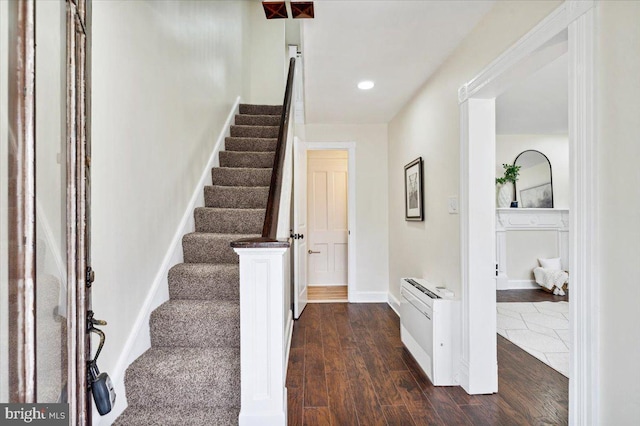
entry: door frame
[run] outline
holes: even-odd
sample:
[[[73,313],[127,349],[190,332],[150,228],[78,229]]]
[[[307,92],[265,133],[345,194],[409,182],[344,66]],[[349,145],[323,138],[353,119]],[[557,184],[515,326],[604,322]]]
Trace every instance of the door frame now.
[[[35,20],[35,0],[21,0],[9,3],[8,14],[10,32],[8,47],[9,58],[8,77],[8,137],[12,137],[8,144],[8,216],[8,292],[9,306],[8,327],[9,340],[16,342],[8,347],[9,403],[35,403],[37,398],[36,375],[36,237],[35,133],[36,83],[35,70],[36,53]]]
[[[348,302],[353,303],[356,295],[356,231],[356,142],[351,141],[349,142],[305,142],[301,144],[305,157],[308,150],[340,150],[348,152],[348,225],[349,229],[348,244]],[[307,208],[307,229],[309,226],[308,218],[309,213]],[[305,170],[300,173],[307,173],[307,168],[305,163]]]
[[[590,1],[566,1],[459,90],[460,116],[460,150],[461,154],[460,213],[462,300],[462,356],[459,382],[468,393],[491,393],[497,391],[497,375],[495,275],[495,133],[495,98],[515,80],[525,77],[531,73],[530,54],[560,32],[568,29],[569,89],[569,135],[571,190],[570,219],[571,227],[569,261],[573,281],[580,284],[571,290],[570,309],[570,330],[572,345],[570,352],[569,409],[569,424],[595,424],[598,420],[599,400],[598,381],[599,373],[598,344],[599,302],[597,221],[598,189],[596,176],[595,91],[594,81],[595,21],[594,3]]]
[[[91,297],[91,287],[93,280],[93,273],[91,268],[90,231],[91,177],[90,173],[91,159],[91,50],[92,0],[65,0],[67,7],[67,94],[66,109],[67,131],[67,228],[67,316],[68,380],[67,389],[70,424],[88,425],[92,423],[93,405],[87,377],[87,365],[91,358],[91,337],[87,323],[88,315],[92,308]]]
[[[10,244],[8,265],[9,273],[9,336],[18,343],[10,348],[9,361],[9,401],[17,403],[35,403],[37,399],[36,311],[35,306],[37,286],[35,261],[36,251],[36,190],[35,175],[36,125],[35,121],[36,107],[36,29],[35,0],[18,0],[9,4],[9,20],[11,31],[8,48],[10,57],[8,112],[10,133],[15,136],[10,142],[9,162],[8,227]],[[65,0],[66,12],[66,204],[67,286],[67,398],[70,424],[86,425],[91,423],[90,392],[87,385],[86,363],[90,355],[90,337],[87,331],[87,310],[91,308],[90,289],[87,270],[90,240],[89,228],[90,110],[90,50],[91,0]]]

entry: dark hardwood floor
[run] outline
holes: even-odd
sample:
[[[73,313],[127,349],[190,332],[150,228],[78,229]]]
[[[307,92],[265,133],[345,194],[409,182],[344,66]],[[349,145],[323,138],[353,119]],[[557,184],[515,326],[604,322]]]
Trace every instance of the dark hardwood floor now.
[[[402,345],[399,334],[399,318],[387,304],[336,304],[310,304],[295,324],[287,375],[289,425],[328,425],[341,426],[364,425],[490,425],[567,424],[568,410],[568,379],[498,335],[499,393],[491,395],[469,396],[461,387],[434,387],[412,357]]]
[[[502,290],[496,291],[496,302],[541,302],[550,301],[552,302],[569,301],[569,292],[567,289],[565,296],[557,296],[539,289],[525,289],[521,290]]]

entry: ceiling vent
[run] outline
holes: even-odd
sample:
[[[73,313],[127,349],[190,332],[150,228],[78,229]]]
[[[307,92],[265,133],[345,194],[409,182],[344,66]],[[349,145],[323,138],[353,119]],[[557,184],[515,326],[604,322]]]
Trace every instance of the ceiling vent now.
[[[266,19],[284,19],[288,18],[287,6],[285,1],[263,1],[262,3],[265,13]],[[314,6],[313,1],[291,1],[290,4],[292,18],[297,19],[310,19],[314,18]]]
[[[292,17],[295,19],[303,18],[312,19],[314,18],[314,6],[313,1],[292,1],[290,2]]]
[[[288,15],[286,5],[284,1],[263,1],[262,3],[265,13],[267,19],[283,19],[288,18]]]

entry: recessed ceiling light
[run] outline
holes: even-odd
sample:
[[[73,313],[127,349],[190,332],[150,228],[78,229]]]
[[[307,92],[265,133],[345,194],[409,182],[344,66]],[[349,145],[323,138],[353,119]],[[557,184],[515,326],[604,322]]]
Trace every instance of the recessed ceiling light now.
[[[368,90],[374,87],[374,85],[375,85],[373,81],[362,81],[358,83],[358,88],[362,90]]]

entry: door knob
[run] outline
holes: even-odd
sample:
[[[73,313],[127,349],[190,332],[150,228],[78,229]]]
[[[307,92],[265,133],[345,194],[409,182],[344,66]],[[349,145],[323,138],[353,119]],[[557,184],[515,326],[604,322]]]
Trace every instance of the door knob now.
[[[290,237],[295,240],[296,239],[302,239],[304,238],[304,234],[299,234],[295,233],[297,234],[290,234]]]
[[[321,252],[319,251],[308,250],[308,254],[321,254]]]

